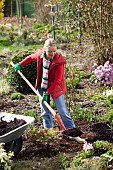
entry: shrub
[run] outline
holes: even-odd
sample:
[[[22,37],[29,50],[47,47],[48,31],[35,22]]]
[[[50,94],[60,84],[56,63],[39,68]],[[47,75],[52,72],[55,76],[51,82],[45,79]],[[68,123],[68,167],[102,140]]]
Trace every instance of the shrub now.
[[[22,79],[18,73],[14,71],[11,65],[9,65],[8,72],[6,75],[6,78],[10,85],[14,87],[16,91],[17,90],[19,92],[26,92],[31,91],[30,87],[26,84],[26,82]],[[21,70],[22,72],[25,76],[30,82],[30,83],[34,85],[35,84],[36,74],[36,61],[34,61],[30,63],[23,67],[22,68]],[[25,51],[20,51],[16,54],[13,56],[12,60],[15,64],[19,62],[27,56],[35,52],[32,50],[23,50]]]

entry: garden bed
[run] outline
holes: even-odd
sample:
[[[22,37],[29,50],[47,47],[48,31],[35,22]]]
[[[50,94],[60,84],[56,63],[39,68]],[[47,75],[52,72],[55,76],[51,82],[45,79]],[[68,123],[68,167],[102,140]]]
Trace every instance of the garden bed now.
[[[108,110],[109,103],[105,103],[98,94],[102,93],[105,89],[105,87],[101,87],[98,83],[95,83],[88,78],[90,77],[83,77],[76,87],[67,88],[67,92],[66,96],[67,104],[68,109],[74,119],[76,126],[80,128],[83,133],[81,137],[86,139],[89,142],[93,142],[99,139],[107,140],[112,143],[113,141],[113,133],[111,127],[109,129],[109,122],[102,122],[101,119]],[[56,170],[66,169],[64,167],[69,167],[70,163],[73,159],[75,155],[76,155],[83,150],[83,144],[78,143],[75,139],[70,139],[66,136],[63,136],[62,140],[58,141],[59,143],[55,145],[46,144],[48,145],[42,145],[38,143],[29,142],[23,134],[23,147],[20,153],[14,158],[13,163],[13,168],[11,169],[18,170],[38,170],[53,170],[56,166]],[[22,114],[31,116],[35,117],[34,127],[38,130],[43,130],[42,121],[40,115],[41,115],[39,103],[36,99],[36,95],[32,92],[23,94],[24,97],[20,100],[16,99],[12,100],[11,95],[13,92],[13,88],[10,93],[6,94],[0,96],[0,112],[10,112],[16,114]],[[70,67],[74,65],[83,70],[89,74],[91,73],[92,67],[95,61],[95,56],[88,58],[88,53],[87,51],[90,47],[89,43],[87,49],[83,47],[81,54],[79,47],[76,47],[76,51],[68,48],[68,44],[64,49],[64,45],[59,48],[64,50],[65,50],[67,63]],[[10,58],[13,54],[11,51],[10,54],[7,54],[1,57],[1,60],[6,68],[8,62],[7,58]],[[99,127],[97,127],[97,131],[91,128],[98,122],[105,123],[107,129],[102,125],[100,131],[98,131]],[[95,149],[95,155],[100,156],[101,154],[106,152],[106,150]],[[54,131],[57,129],[60,135],[60,127],[54,119],[55,127]],[[106,169],[113,170],[112,162],[109,162],[110,166],[106,168],[98,170],[108,170]],[[0,69],[0,75],[4,76],[5,73],[2,74],[2,69]],[[73,110],[73,105],[78,106]],[[92,100],[92,96],[94,96],[96,100]],[[94,161],[90,158],[90,164]],[[74,74],[74,79],[76,76]],[[48,142],[50,140],[47,138]],[[90,109],[92,112],[91,114]],[[109,146],[109,144],[106,145]],[[70,56],[71,53],[71,58]],[[41,140],[41,135],[40,138]]]

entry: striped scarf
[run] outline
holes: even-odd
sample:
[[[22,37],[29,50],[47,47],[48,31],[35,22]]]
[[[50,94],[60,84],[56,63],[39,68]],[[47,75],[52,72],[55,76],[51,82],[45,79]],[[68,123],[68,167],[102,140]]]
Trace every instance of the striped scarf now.
[[[45,90],[47,90],[48,86],[48,74],[49,68],[51,61],[46,59],[44,56],[43,61],[43,73],[42,77],[41,88]]]

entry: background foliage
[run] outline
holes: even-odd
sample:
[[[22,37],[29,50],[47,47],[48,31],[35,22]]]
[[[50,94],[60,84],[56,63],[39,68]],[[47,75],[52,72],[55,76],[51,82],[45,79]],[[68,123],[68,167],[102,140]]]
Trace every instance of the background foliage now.
[[[95,1],[91,0],[82,0],[78,3],[79,7],[80,5],[82,17],[81,15],[83,26],[84,24],[84,31],[86,35],[86,32],[89,39],[89,36],[91,40],[94,45],[96,54],[96,57],[99,64],[103,64],[108,60],[111,62],[113,62],[113,41],[112,43],[113,34],[112,30],[113,26],[113,16],[112,18],[113,10],[113,4],[112,0],[107,0],[109,1],[103,0],[99,0]]]
[[[3,14],[4,2],[6,0],[1,0],[0,3],[0,18],[3,18],[4,14]]]

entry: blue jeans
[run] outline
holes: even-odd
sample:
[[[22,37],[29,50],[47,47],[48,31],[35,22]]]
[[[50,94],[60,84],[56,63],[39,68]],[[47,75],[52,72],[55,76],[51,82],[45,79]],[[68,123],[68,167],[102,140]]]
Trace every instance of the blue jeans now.
[[[71,117],[66,108],[65,102],[64,95],[62,95],[60,96],[55,99],[54,98],[54,102],[58,111],[59,114],[65,127],[68,128],[74,128],[75,126],[74,122]],[[40,103],[41,109],[41,114],[42,112],[41,116],[43,121],[43,124],[44,128],[50,128],[54,126],[53,121],[52,115],[48,108],[42,103]],[[38,90],[41,96],[43,95],[43,89],[39,88]],[[47,102],[48,102],[49,105],[50,103],[50,95],[49,98]]]

